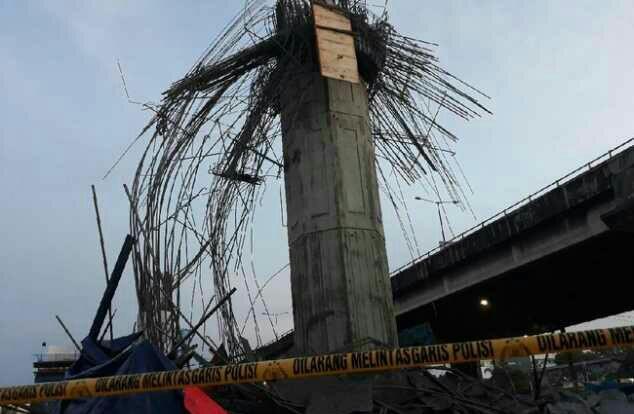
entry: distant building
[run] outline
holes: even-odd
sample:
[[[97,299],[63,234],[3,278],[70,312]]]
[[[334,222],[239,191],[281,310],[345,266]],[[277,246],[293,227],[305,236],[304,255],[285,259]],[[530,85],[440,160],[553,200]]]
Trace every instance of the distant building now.
[[[35,355],[35,362],[33,363],[34,373],[34,383],[40,383],[49,382],[62,380],[67,370],[79,357],[79,353],[67,349],[62,347],[52,346],[47,347],[43,347],[44,352]]]
[[[33,364],[34,374],[34,383],[40,383],[51,382],[63,380],[67,371],[79,357],[80,354],[71,349],[55,346],[47,346],[43,343],[42,353],[34,355],[35,359]],[[56,402],[47,402],[34,404],[29,407],[32,414],[49,414],[55,412]],[[5,414],[1,410],[0,414]]]

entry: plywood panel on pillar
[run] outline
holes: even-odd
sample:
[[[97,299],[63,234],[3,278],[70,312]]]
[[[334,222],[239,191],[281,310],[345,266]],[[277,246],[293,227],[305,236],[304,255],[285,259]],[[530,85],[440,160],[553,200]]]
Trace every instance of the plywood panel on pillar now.
[[[325,6],[317,4],[313,4],[313,11],[315,26],[344,31],[351,31],[351,23],[348,17],[339,12]]]
[[[321,75],[325,77],[341,80],[353,83],[359,83],[359,76],[354,37],[351,31],[351,24],[349,18],[333,10],[315,3],[313,10],[315,25],[316,41]]]

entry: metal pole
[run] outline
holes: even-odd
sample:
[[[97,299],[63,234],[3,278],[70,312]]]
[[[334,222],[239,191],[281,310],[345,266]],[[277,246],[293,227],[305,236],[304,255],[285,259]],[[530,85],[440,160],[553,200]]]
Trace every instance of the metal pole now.
[[[116,315],[117,309],[115,309],[112,313],[111,317],[109,321],[100,338],[99,337],[99,342],[102,342],[108,331],[110,329],[111,333],[112,331],[112,321],[115,315]],[[111,343],[113,340],[114,339],[111,339]]]
[[[81,348],[74,338],[61,319],[58,315],[54,315],[59,323],[63,329],[74,345],[77,350],[77,351],[81,353]]]
[[[207,320],[210,317],[234,294],[236,290],[235,286],[231,291],[216,304],[212,309],[212,310],[205,315],[201,319],[190,331],[190,332],[177,343],[168,354],[168,358],[172,359],[174,358],[179,347],[180,347],[192,337],[197,331]]]
[[[441,228],[442,239],[443,245],[446,243],[446,239],[444,231],[444,226],[440,209],[440,202],[436,202]]]
[[[106,286],[108,285],[109,281],[109,273],[107,260],[107,256],[105,250],[105,246],[102,229],[97,197],[95,186],[91,185],[92,192],[93,198],[93,202],[95,210],[98,229],[101,250],[105,276]],[[110,340],[113,341],[113,326],[112,322],[113,318],[112,309],[109,305],[108,311]]]

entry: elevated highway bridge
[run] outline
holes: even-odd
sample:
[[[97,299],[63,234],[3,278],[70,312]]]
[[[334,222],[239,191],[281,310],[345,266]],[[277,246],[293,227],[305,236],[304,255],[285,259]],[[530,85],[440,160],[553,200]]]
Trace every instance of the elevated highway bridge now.
[[[424,323],[429,323],[437,341],[453,341],[540,333],[634,309],[634,139],[630,139],[612,150],[458,236],[415,261],[393,272],[391,280],[399,331]]]

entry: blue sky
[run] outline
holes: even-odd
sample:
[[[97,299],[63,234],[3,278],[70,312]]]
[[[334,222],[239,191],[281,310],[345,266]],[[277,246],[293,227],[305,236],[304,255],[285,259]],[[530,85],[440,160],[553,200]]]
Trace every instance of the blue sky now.
[[[185,72],[238,9],[242,2],[96,1],[69,0],[62,2],[0,0],[0,287],[0,385],[31,382],[32,354],[39,352],[41,342],[69,345],[53,316],[59,314],[78,338],[86,334],[104,285],[95,221],[90,198],[90,184],[97,184],[110,262],[114,261],[128,226],[127,203],[121,184],[130,182],[138,153],[135,149],[105,182],[101,178],[150,116],[126,101],[116,63],[121,61],[132,99],[156,102],[165,88]],[[465,124],[441,112],[442,121],[462,138],[455,148],[475,193],[470,200],[479,219],[483,219],[634,135],[634,93],[632,39],[634,35],[634,3],[630,1],[576,2],[443,1],[393,0],[388,4],[393,23],[403,34],[440,44],[437,53],[444,67],[483,90],[494,99],[487,103],[494,114]],[[255,261],[262,280],[287,262],[285,231],[281,226],[277,196],[281,182],[272,182],[271,195],[257,214]],[[412,203],[409,207],[422,251],[435,246],[441,235],[434,205]],[[129,333],[137,312],[131,275],[127,272],[114,302],[118,310],[116,333]],[[411,258],[392,215],[384,204],[388,253],[392,269]],[[290,312],[288,273],[283,273],[265,292],[274,313]],[[451,224],[456,232],[476,224],[470,215],[450,210]],[[279,331],[291,328],[291,315],[279,315]],[[421,192],[418,187],[405,190],[408,200]]]

